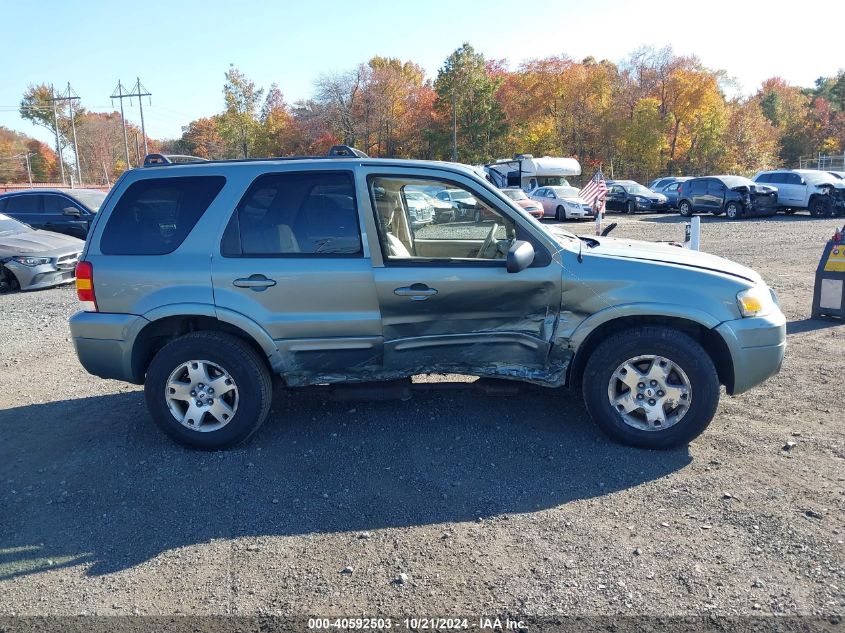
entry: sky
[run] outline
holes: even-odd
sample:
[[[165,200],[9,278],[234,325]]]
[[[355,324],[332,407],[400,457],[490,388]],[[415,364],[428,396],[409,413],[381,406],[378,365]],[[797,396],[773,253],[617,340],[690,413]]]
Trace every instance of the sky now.
[[[276,81],[289,103],[312,95],[314,81],[322,74],[350,69],[376,55],[415,61],[433,78],[449,54],[467,41],[489,58],[506,59],[512,67],[528,59],[564,54],[578,60],[588,56],[618,62],[643,44],[659,48],[670,44],[677,54],[696,54],[707,68],[726,70],[738,83],[741,94],[752,94],[764,79],[777,75],[796,85],[811,86],[817,77],[832,75],[845,66],[845,48],[838,34],[845,25],[845,0],[808,0],[799,4],[777,0],[637,1],[449,0],[266,0],[186,0],[123,2],[95,0],[0,0],[3,27],[0,49],[4,63],[0,79],[0,124],[51,143],[51,133],[20,118],[16,108],[29,83],[52,83],[61,90],[70,82],[88,110],[113,111],[109,97],[120,81],[132,87],[137,76],[153,96],[143,104],[147,133],[151,138],[177,138],[188,121],[223,110],[222,77],[231,62],[263,88]],[[139,124],[138,105],[124,102],[127,119]]]

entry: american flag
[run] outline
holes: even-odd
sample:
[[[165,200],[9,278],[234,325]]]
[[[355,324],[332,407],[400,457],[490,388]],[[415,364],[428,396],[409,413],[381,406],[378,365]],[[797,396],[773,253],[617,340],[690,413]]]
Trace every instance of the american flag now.
[[[598,211],[603,212],[605,199],[608,190],[601,169],[599,169],[588,183],[582,189],[580,193],[581,198],[595,208],[595,204],[598,199],[599,205]]]

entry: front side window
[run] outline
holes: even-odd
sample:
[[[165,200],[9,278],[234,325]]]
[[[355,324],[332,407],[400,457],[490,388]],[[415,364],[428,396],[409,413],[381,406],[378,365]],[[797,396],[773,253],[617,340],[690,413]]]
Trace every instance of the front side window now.
[[[516,226],[513,220],[471,191],[452,183],[407,177],[371,177],[368,182],[383,254],[386,261],[443,260],[504,260],[511,244],[516,238]],[[449,191],[451,202],[449,208],[439,208],[415,198],[414,192],[423,186],[434,187]]]
[[[62,214],[65,208],[72,208],[77,209],[76,205],[68,199],[59,195],[43,195],[44,212],[50,214]]]
[[[145,179],[137,181],[129,186],[115,205],[103,232],[100,248],[104,255],[161,255],[173,252],[179,247],[222,188],[225,182],[223,176],[199,176]]]
[[[363,255],[353,177],[350,172],[289,172],[263,175],[255,180],[238,206],[226,230],[221,248],[223,256],[247,257],[359,256]],[[415,204],[428,204],[418,200]],[[426,198],[418,193],[421,200]]]

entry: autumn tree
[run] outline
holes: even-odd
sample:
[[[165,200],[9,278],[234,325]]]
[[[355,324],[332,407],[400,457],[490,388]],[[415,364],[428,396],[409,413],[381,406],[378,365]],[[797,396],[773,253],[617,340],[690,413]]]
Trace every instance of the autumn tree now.
[[[219,132],[223,139],[244,158],[248,158],[254,145],[259,126],[258,113],[264,90],[256,87],[255,83],[233,65],[230,65],[229,69],[225,74],[225,81],[223,89],[225,108],[219,120]]]

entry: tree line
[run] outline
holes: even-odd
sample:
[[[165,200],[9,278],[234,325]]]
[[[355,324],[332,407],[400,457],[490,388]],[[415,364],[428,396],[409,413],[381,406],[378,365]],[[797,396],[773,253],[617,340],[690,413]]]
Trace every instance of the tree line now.
[[[224,74],[222,109],[218,113],[188,122],[178,139],[148,139],[152,151],[191,154],[209,159],[324,154],[333,144],[353,145],[371,156],[450,160],[456,143],[459,162],[476,164],[521,153],[578,157],[588,177],[600,164],[608,175],[646,181],[660,174],[751,173],[763,168],[797,165],[800,156],[845,152],[845,71],[818,79],[811,88],[796,87],[777,77],[765,80],[753,95],[735,96],[737,85],[725,71],[708,69],[696,57],[676,55],[671,48],[639,48],[619,63],[589,57],[578,61],[563,55],[526,61],[513,68],[505,60],[489,59],[466,43],[451,54],[432,79],[414,62],[379,56],[342,72],[318,76],[311,98],[289,103],[277,84],[262,88],[233,65]],[[75,121],[84,179],[113,178],[126,168],[119,114],[97,113],[80,108]],[[21,103],[21,116],[52,130],[53,122],[44,85],[30,86]],[[69,144],[70,120],[62,115],[59,122],[60,137]],[[132,128],[130,139],[140,132]]]

